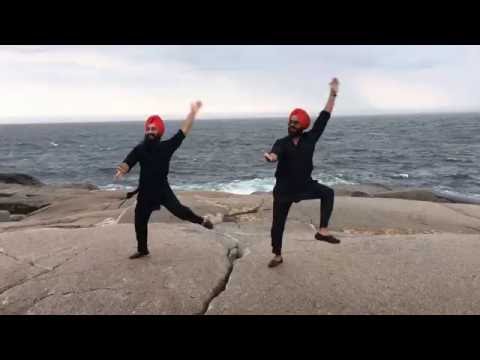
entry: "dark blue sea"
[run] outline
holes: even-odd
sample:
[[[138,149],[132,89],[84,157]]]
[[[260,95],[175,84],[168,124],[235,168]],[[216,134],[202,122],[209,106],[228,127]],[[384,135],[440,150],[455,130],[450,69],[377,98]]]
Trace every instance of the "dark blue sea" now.
[[[480,114],[431,114],[427,115],[354,116],[349,117],[333,116],[316,148],[313,177],[326,185],[345,184],[381,184],[393,187],[428,188],[440,191],[450,191],[471,196],[480,196]],[[104,189],[134,189],[138,180],[138,166],[121,181],[114,181],[114,169],[143,137],[143,121],[123,122],[40,124],[18,124],[0,125],[0,173],[26,173],[50,184],[73,183],[93,183]],[[269,150],[275,139],[286,136],[286,119],[201,120],[196,122],[192,131],[172,159],[169,179],[174,189],[216,190],[244,194],[260,191],[269,191],[273,189],[275,165],[266,163],[261,155]],[[179,129],[180,121],[167,121],[167,138]]]

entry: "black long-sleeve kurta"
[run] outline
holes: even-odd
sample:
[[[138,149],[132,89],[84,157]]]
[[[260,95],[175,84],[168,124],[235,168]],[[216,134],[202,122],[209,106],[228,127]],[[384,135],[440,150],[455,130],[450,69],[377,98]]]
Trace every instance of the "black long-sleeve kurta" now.
[[[303,133],[300,137],[299,143],[295,146],[290,135],[277,140],[270,151],[278,156],[278,165],[275,173],[276,183],[274,190],[274,194],[279,195],[292,195],[303,191],[308,183],[314,181],[311,177],[313,169],[313,156],[316,144],[324,131],[331,114],[326,111],[322,111],[316,120],[311,130]]]
[[[180,129],[174,136],[169,139],[164,141],[160,141],[149,148],[143,142],[137,145],[127,156],[123,162],[127,164],[131,170],[137,162],[140,163],[139,194],[139,198],[147,197],[152,200],[156,200],[160,199],[164,188],[168,186],[168,177],[170,161],[173,154],[179,147],[185,138],[185,134]]]

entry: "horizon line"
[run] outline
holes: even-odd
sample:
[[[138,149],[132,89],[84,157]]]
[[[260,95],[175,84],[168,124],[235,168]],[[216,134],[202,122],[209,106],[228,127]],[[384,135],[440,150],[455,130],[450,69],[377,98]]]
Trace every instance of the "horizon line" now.
[[[0,125],[15,125],[19,119],[21,124],[47,124],[70,123],[101,123],[117,121],[122,122],[144,122],[143,118],[148,115],[141,116],[137,115],[127,115],[58,115],[22,116],[16,116],[0,117]],[[345,113],[334,116],[340,118],[351,117],[371,117],[394,116],[440,115],[461,114],[480,114],[480,110],[469,110],[455,111],[422,111],[400,112],[368,113]],[[197,118],[197,120],[205,121],[224,120],[238,120],[244,118],[244,120],[263,119],[275,119],[285,117],[287,113],[229,113],[205,114],[206,117]],[[168,114],[161,117],[166,121],[182,121],[186,117],[181,115]],[[38,120],[39,117],[50,117],[47,121]],[[130,118],[138,118],[139,120],[133,120]],[[34,122],[25,122],[31,120]],[[61,121],[57,120],[64,119]]]

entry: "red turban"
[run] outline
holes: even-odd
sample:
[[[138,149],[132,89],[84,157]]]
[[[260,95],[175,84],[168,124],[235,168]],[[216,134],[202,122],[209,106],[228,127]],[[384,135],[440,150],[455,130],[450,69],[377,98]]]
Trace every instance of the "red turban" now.
[[[302,109],[298,108],[296,109],[295,109],[290,113],[289,120],[295,115],[300,123],[300,124],[303,129],[307,129],[310,125],[310,117],[306,111]]]
[[[165,130],[165,126],[163,120],[157,115],[153,115],[147,118],[145,125],[145,131],[146,131],[148,126],[153,124],[154,125],[157,127],[159,136],[162,136]]]

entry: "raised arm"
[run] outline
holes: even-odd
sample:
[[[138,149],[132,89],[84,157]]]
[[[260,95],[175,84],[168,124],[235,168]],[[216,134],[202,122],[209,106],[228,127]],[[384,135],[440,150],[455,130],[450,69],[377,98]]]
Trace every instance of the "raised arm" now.
[[[190,112],[187,116],[185,120],[183,122],[181,126],[181,129],[185,136],[189,133],[193,125],[193,122],[198,112],[202,106],[202,102],[201,101],[197,101],[193,103],[192,102]]]
[[[335,104],[335,100],[338,92],[339,82],[337,78],[334,78],[330,83],[330,93],[325,107],[316,120],[310,132],[310,134],[318,140],[323,133],[327,124],[327,123],[331,116]]]
[[[168,140],[164,141],[165,150],[171,154],[173,154],[180,146],[184,140],[186,136],[190,131],[193,125],[193,121],[194,121],[197,114],[202,105],[201,101],[197,101],[191,104],[191,110],[184,121],[182,122],[180,130],[172,137]]]
[[[339,82],[337,78],[334,78],[330,83],[330,92],[328,100],[326,105],[324,109],[324,111],[329,112],[330,114],[334,111],[333,110],[335,104],[335,100],[337,95],[339,86]]]

